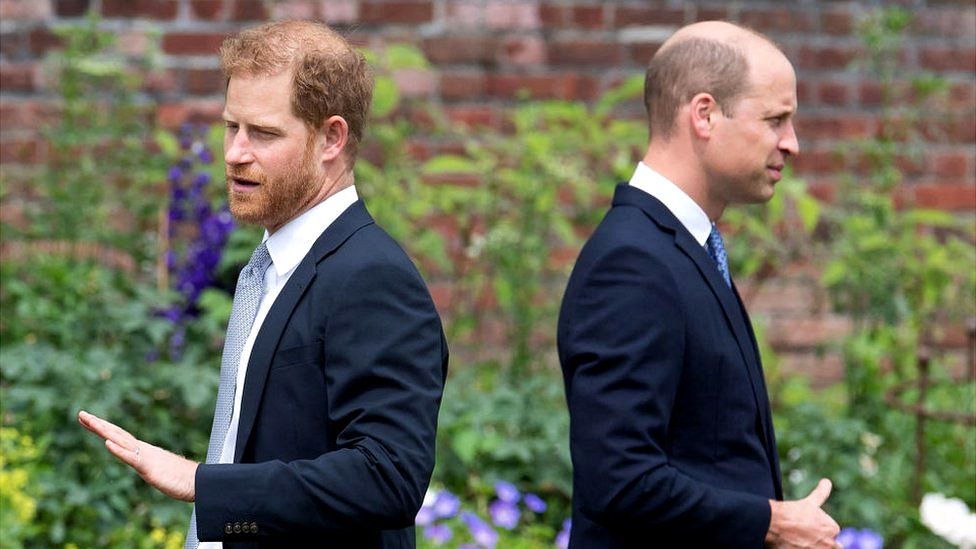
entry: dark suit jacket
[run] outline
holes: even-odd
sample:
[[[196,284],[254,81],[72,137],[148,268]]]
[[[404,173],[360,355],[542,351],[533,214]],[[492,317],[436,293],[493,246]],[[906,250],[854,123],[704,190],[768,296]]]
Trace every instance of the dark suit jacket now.
[[[623,184],[616,189],[612,207],[581,252],[566,290],[558,325],[558,344],[571,419],[571,451],[574,467],[572,548],[678,547],[761,547],[770,519],[769,499],[782,498],[780,476],[769,406],[758,352],[749,321],[736,292],[727,286],[706,251],[663,204],[638,188]]]
[[[201,541],[224,540],[224,548],[269,547],[405,548],[415,546],[413,522],[427,488],[434,464],[436,420],[449,356],[438,315],[425,284],[406,254],[372,219],[361,201],[355,202],[324,231],[282,289],[259,330],[249,361],[244,385],[234,464],[199,465],[196,475],[196,506],[198,534]]]

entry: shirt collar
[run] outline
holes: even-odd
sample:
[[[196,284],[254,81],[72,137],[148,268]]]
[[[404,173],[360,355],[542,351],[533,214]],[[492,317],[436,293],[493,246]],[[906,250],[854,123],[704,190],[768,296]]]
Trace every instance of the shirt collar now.
[[[331,196],[294,219],[288,222],[271,236],[265,231],[264,238],[277,274],[280,277],[290,273],[307,254],[316,240],[348,207],[359,199],[355,186],[350,186]]]
[[[640,161],[631,179],[629,184],[651,195],[663,203],[691,234],[700,245],[704,246],[711,231],[712,224],[704,210],[678,186],[642,162]]]

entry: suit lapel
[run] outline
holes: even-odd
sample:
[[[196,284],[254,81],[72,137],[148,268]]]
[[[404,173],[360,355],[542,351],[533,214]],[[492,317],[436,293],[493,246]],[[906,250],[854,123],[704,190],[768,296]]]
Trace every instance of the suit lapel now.
[[[362,201],[358,200],[347,208],[322,234],[296,268],[275,300],[262,324],[254,343],[249,359],[241,401],[235,451],[234,462],[239,463],[259,411],[266,381],[278,344],[296,306],[316,276],[318,264],[339,247],[360,228],[373,222]]]
[[[725,282],[712,259],[708,255],[704,247],[699,244],[675,216],[658,200],[645,192],[627,185],[619,185],[615,194],[614,205],[621,204],[633,205],[644,211],[654,223],[673,234],[676,247],[693,262],[721,306],[727,323],[733,334],[746,367],[753,395],[762,423],[761,435],[768,453],[770,449],[770,422],[768,408],[768,399],[763,379],[759,356],[751,335],[751,330],[747,324],[747,317],[737,295]]]

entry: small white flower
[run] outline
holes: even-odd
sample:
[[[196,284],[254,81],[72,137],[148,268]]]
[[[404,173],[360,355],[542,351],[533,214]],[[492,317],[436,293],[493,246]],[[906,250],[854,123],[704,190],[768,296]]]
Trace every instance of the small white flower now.
[[[965,549],[976,549],[976,513],[971,512],[963,500],[956,498],[948,498],[938,493],[931,493],[924,496],[919,509],[921,522],[934,533],[958,547]]]
[[[859,464],[863,473],[869,477],[876,475],[878,469],[876,461],[868,454],[861,454],[859,457]]]
[[[794,469],[790,471],[788,476],[789,480],[792,484],[798,484],[802,482],[806,477],[805,471],[798,469]]]

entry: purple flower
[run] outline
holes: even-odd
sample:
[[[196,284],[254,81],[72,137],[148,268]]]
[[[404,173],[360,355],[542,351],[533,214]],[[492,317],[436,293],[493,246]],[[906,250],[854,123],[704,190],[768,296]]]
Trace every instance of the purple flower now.
[[[858,529],[849,527],[841,530],[836,539],[845,549],[881,549],[883,546],[883,538],[878,534],[869,529]]]
[[[183,172],[180,166],[171,166],[168,172],[167,179],[169,182],[174,184],[180,182],[183,176]]]
[[[440,545],[450,540],[453,534],[450,528],[445,524],[433,524],[424,529],[424,536],[428,539],[432,540],[436,545]]]
[[[427,526],[433,523],[436,517],[432,508],[430,507],[421,507],[417,514],[415,518],[415,524],[422,526]]]
[[[460,499],[446,490],[439,493],[436,498],[433,505],[434,514],[439,518],[447,518],[455,516],[458,512],[460,508]]]
[[[500,500],[496,500],[489,505],[489,513],[494,524],[505,529],[510,530],[514,529],[518,524],[520,516],[520,512],[516,505]]]
[[[493,549],[498,541],[498,534],[486,523],[476,515],[470,512],[463,512],[460,519],[466,524],[473,539],[478,546],[484,548]]]
[[[526,493],[523,500],[526,507],[534,513],[539,514],[543,513],[547,508],[547,504],[537,495],[533,493]]]
[[[558,534],[555,540],[555,545],[557,549],[568,549],[570,537],[571,527],[571,519],[567,519],[563,522],[562,529]]]
[[[495,490],[499,500],[509,503],[514,504],[518,502],[520,498],[520,494],[517,488],[511,483],[504,481],[498,481],[495,485]]]
[[[204,147],[198,154],[199,161],[205,164],[210,164],[214,159],[213,155],[209,149],[209,148]]]

